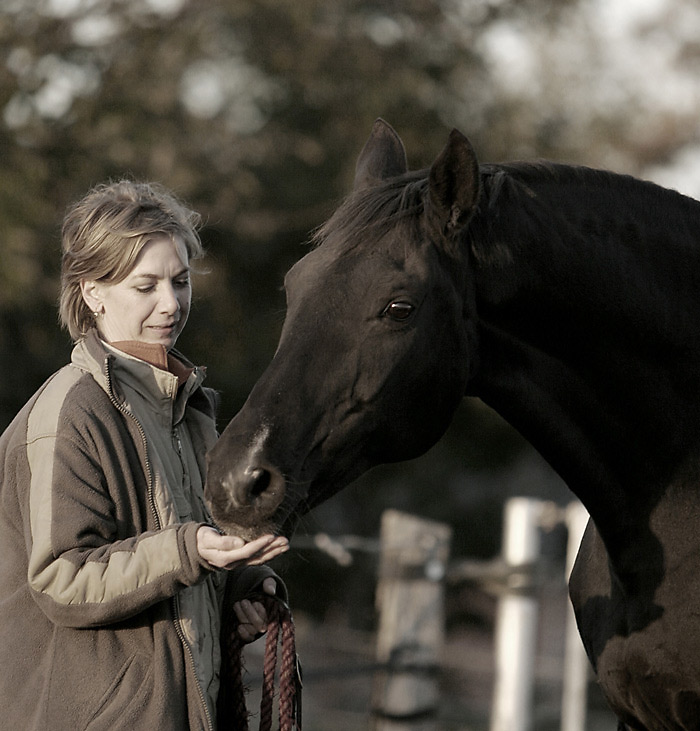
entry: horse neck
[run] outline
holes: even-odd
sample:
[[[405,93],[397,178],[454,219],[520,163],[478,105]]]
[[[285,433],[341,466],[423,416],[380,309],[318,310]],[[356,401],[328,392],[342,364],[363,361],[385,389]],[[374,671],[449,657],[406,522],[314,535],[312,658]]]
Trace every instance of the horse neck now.
[[[471,390],[503,415],[543,454],[587,507],[605,541],[626,526],[633,533],[649,522],[650,513],[671,485],[695,480],[700,428],[700,300],[697,281],[700,276],[700,206],[662,189],[621,177],[557,168],[543,171],[524,182],[511,177],[505,185],[501,180],[499,200],[487,199],[472,231],[480,338],[480,366]]]

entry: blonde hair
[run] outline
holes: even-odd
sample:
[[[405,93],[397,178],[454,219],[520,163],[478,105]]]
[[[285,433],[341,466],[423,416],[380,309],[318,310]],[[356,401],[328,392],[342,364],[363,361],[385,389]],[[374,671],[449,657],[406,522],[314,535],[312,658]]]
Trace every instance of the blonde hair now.
[[[94,317],[82,297],[80,280],[99,281],[110,284],[122,281],[129,273],[143,247],[155,236],[166,235],[177,245],[181,242],[187,253],[188,261],[203,257],[203,248],[197,231],[201,223],[201,216],[188,208],[167,190],[158,184],[123,180],[96,186],[82,199],[68,209],[62,227],[62,258],[59,312],[60,322],[69,332],[74,341],[80,340],[94,323]]]

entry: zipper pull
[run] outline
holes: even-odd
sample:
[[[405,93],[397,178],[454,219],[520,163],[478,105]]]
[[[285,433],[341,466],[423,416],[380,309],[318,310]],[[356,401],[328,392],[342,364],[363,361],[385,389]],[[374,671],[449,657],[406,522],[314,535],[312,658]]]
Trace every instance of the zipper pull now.
[[[182,442],[176,428],[173,431],[173,435],[176,445],[177,451],[179,456],[182,457],[183,451]]]

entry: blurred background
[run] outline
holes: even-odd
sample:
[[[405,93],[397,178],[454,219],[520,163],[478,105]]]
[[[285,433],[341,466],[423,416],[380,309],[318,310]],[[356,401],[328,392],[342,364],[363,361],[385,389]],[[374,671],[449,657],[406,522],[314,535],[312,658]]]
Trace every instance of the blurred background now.
[[[208,274],[197,278],[191,320],[178,346],[195,361],[208,364],[208,383],[222,392],[221,426],[235,414],[273,353],[284,315],[283,274],[305,252],[310,235],[350,189],[356,157],[378,115],[390,122],[404,139],[411,167],[428,167],[455,126],[469,137],[482,161],[545,158],[627,172],[700,197],[700,6],[693,0],[200,0],[2,0],[0,20],[0,428],[4,428],[38,385],[69,358],[70,341],[56,323],[61,221],[65,208],[97,182],[126,175],[162,182],[203,214]],[[351,551],[351,564],[310,547],[317,532],[376,539],[381,513],[390,506],[449,524],[453,529],[452,555],[487,559],[500,551],[502,503],[511,495],[528,495],[567,504],[568,490],[519,435],[479,400],[466,400],[442,442],[417,461],[375,469],[303,520],[298,548],[278,567],[289,583],[298,624],[308,628],[310,655],[323,637],[346,635],[348,654],[335,664],[360,667],[372,653],[376,557],[371,550]],[[495,599],[472,588],[448,596],[448,629],[477,632],[463,652],[482,656],[488,673],[488,635]],[[312,684],[308,703],[338,717],[318,728],[366,728],[369,702],[363,686],[354,686],[339,681],[336,695]],[[489,705],[488,679],[472,680],[475,701],[450,728],[480,728]],[[544,543],[555,560],[563,555],[565,533],[554,529]]]

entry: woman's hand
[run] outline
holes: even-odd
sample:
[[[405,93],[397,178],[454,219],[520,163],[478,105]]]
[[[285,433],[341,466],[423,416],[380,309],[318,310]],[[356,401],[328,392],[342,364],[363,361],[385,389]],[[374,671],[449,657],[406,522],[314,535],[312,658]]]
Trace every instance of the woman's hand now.
[[[223,535],[210,526],[201,526],[196,533],[197,549],[201,557],[214,567],[226,569],[232,569],[238,566],[262,564],[287,551],[289,547],[288,539],[280,536],[266,535],[246,543],[242,538],[235,536]]]
[[[241,565],[258,565],[266,562],[288,550],[290,544],[286,538],[272,535],[263,536],[247,543],[240,537],[220,534],[217,530],[209,526],[201,526],[197,532],[197,548],[200,556],[213,566],[229,570]],[[234,604],[234,610],[239,621],[237,630],[243,642],[251,642],[266,632],[268,620],[266,609],[262,603],[245,599]],[[263,581],[262,588],[265,593],[274,596],[276,592],[276,580],[269,576]]]
[[[251,601],[246,599],[234,604],[234,610],[239,621],[237,631],[242,640],[247,643],[251,642],[259,638],[267,629],[268,619],[265,606],[260,602]],[[276,582],[274,578],[268,577],[263,582],[262,588],[265,593],[274,596],[276,592]]]

